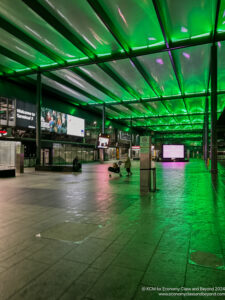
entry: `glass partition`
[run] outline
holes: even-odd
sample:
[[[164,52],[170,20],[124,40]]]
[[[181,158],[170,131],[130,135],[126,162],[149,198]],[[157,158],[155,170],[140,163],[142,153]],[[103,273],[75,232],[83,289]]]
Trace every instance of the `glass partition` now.
[[[20,142],[6,141],[0,141],[0,169],[16,168],[16,148],[17,144],[20,144]]]

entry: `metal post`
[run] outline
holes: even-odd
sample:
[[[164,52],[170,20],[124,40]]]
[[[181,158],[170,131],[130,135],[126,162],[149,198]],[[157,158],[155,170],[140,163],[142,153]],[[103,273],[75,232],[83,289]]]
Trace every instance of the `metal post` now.
[[[131,139],[130,140],[130,157],[132,160],[132,137],[133,139],[132,132],[132,118],[130,121],[130,133],[131,131],[130,136]]]
[[[209,123],[209,104],[208,97],[206,97],[205,111],[204,126],[204,130],[205,128],[204,133],[204,158],[207,165],[208,157],[209,159],[208,143],[208,139]]]
[[[102,133],[105,133],[105,103],[103,104],[102,113]]]
[[[41,74],[39,71],[37,74],[37,84],[36,103],[36,165],[38,166],[40,165],[41,153],[41,115],[42,97],[42,87],[41,78]]]
[[[204,117],[203,132],[202,136],[203,144],[202,142],[203,156],[203,160],[206,160],[205,155],[205,115]]]
[[[104,102],[102,109],[102,132],[104,135],[105,131],[105,104]],[[99,149],[100,162],[103,163],[105,159],[105,149]]]
[[[213,44],[211,47],[211,172],[213,173],[217,173],[217,45]]]

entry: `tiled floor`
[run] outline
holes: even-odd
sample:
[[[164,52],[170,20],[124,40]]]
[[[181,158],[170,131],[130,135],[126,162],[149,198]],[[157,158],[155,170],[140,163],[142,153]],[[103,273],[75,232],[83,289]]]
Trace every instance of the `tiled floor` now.
[[[212,289],[208,293],[215,293],[211,287],[225,287],[225,267],[207,267],[207,258],[201,266],[190,260],[191,253],[197,251],[204,253],[209,252],[224,258],[225,250],[225,173],[221,164],[219,176],[212,179],[202,160],[193,160],[189,163],[156,163],[158,191],[147,196],[140,196],[139,187],[139,162],[133,162],[133,173],[131,177],[108,176],[107,170],[108,164],[84,164],[82,173],[78,174],[39,172],[28,170],[23,175],[13,178],[0,180],[0,299],[42,300],[55,299],[97,299],[172,299],[168,295],[163,297],[158,294],[167,288],[177,288],[169,293],[184,292],[180,287],[187,287],[190,292],[201,293],[201,287]],[[197,299],[217,299],[213,294],[209,297],[198,296]],[[183,299],[181,294],[174,299]],[[225,290],[217,292],[225,295]],[[74,234],[77,229],[80,234]],[[196,299],[194,296],[187,299]]]

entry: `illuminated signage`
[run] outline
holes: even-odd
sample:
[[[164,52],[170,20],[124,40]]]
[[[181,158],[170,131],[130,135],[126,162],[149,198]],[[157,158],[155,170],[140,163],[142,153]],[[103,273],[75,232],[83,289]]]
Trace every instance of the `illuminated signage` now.
[[[101,134],[98,139],[98,148],[102,148],[104,149],[108,148],[109,144],[109,135]]]
[[[0,137],[5,136],[7,135],[7,131],[5,130],[0,130]]]
[[[60,134],[64,134],[81,137],[84,137],[85,133],[85,123],[84,119],[83,119],[76,117],[70,115],[46,108],[42,108],[41,111],[41,126],[42,130]]]

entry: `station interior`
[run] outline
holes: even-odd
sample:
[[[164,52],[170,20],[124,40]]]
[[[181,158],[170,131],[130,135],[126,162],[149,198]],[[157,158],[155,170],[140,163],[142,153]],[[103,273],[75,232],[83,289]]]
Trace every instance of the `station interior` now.
[[[0,0],[0,7],[0,245],[0,300],[7,300],[56,300],[172,299],[225,299],[225,53],[225,0],[32,0]]]

